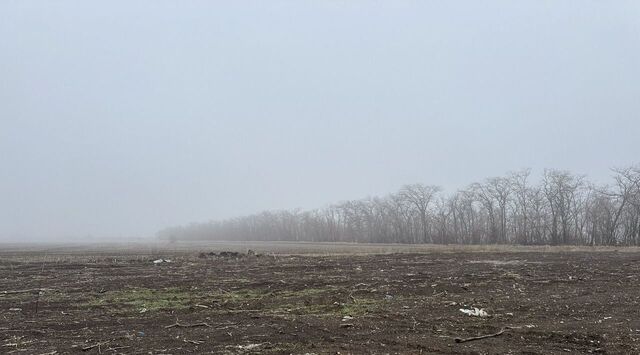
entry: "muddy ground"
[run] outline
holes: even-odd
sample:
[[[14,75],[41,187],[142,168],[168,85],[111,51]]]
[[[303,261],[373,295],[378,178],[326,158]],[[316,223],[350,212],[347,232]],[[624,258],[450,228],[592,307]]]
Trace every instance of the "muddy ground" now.
[[[504,354],[509,353],[640,353],[640,253],[607,251],[543,252],[539,251],[394,253],[390,254],[286,255],[270,252],[260,255],[207,255],[217,248],[196,250],[124,251],[0,250],[0,353],[49,354],[83,353],[94,354],[273,353],[277,354],[428,353]],[[459,310],[476,307],[487,311],[488,317],[467,316]],[[456,340],[496,333],[502,334],[465,343]],[[171,262],[152,263],[161,257]]]

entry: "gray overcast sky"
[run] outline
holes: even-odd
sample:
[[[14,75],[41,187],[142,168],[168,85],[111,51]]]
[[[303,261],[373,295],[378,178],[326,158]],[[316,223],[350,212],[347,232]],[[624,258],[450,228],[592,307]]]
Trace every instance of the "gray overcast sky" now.
[[[607,181],[610,168],[640,161],[640,1],[275,1],[4,1],[0,4],[0,240],[36,240],[57,238],[150,236],[165,226],[229,217],[268,209],[321,207],[340,200],[386,194],[406,183],[438,184],[450,191],[481,179],[528,166],[538,173],[545,167],[566,169],[586,174],[595,181]]]

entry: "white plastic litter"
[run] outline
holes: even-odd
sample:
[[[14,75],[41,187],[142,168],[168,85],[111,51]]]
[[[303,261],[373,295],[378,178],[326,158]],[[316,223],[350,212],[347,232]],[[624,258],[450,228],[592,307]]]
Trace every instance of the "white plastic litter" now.
[[[470,316],[484,317],[488,317],[488,313],[482,309],[479,309],[475,307],[472,309],[462,309],[461,307],[460,311]]]
[[[237,347],[238,349],[247,350],[251,350],[261,346],[266,343],[253,343],[255,344],[239,345]]]
[[[158,259],[153,261],[154,264],[169,263],[172,261],[168,259]]]

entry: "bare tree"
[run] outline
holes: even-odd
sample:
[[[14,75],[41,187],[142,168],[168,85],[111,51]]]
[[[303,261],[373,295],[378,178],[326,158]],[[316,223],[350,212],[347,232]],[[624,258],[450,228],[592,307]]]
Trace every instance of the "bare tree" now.
[[[488,179],[483,183],[476,183],[471,186],[472,191],[474,191],[477,198],[485,208],[488,214],[490,227],[489,234],[489,241],[492,243],[503,243],[507,242],[506,232],[507,230],[506,226],[507,206],[510,193],[510,182],[507,178],[496,177]]]
[[[419,215],[422,233],[422,243],[431,243],[433,241],[428,232],[429,228],[428,223],[428,215],[429,207],[437,194],[441,191],[440,187],[432,185],[413,184],[404,186],[401,191],[400,194],[404,199],[414,206]]]
[[[462,243],[569,244],[612,245],[617,244],[640,245],[640,165],[614,170],[613,184],[595,188],[582,176],[559,170],[545,170],[541,180],[538,184],[531,181],[530,170],[524,170],[472,184],[467,190],[456,192],[448,196],[440,195],[440,187],[420,184],[406,185],[397,192],[384,197],[347,201],[321,209],[306,211],[295,210],[268,211],[248,216],[166,229],[157,234],[166,240],[189,239],[243,240],[329,241],[416,243]]]
[[[531,171],[530,169],[521,170],[521,171],[511,173],[510,180],[510,189],[514,196],[513,200],[515,215],[514,214],[515,234],[515,241],[520,244],[531,244],[529,227],[530,219],[530,194],[529,179]]]
[[[572,216],[571,211],[572,205],[575,200],[575,195],[583,185],[584,179],[582,176],[576,176],[567,171],[554,170],[552,169],[544,171],[543,183],[544,191],[548,201],[551,211],[552,219],[551,234],[552,244],[567,244],[572,240],[571,229],[571,220]]]

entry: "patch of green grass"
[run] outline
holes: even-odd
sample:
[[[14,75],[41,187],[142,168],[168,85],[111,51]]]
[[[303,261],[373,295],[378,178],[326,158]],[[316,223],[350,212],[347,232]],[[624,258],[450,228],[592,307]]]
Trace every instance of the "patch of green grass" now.
[[[359,298],[352,300],[344,291],[337,287],[333,286],[328,286],[323,288],[309,288],[293,291],[286,290],[275,292],[272,295],[275,301],[267,311],[269,313],[281,315],[311,315],[321,317],[340,317],[348,315],[355,316],[359,316],[374,313],[383,306],[384,300],[369,298]],[[333,302],[337,299],[343,299],[345,302]]]
[[[361,316],[377,312],[382,307],[383,301],[372,299],[358,299],[356,302],[335,304],[317,303],[292,303],[278,304],[268,310],[268,313],[283,315],[311,315],[321,317],[340,317],[348,315],[353,316]]]
[[[226,291],[222,290],[211,292],[194,291],[175,288],[152,289],[146,288],[132,288],[108,292],[97,296],[86,304],[90,306],[109,307],[118,310],[141,311],[175,310],[188,308],[197,304],[207,304],[215,302],[232,306],[260,299],[269,294],[259,290],[243,289],[231,291]]]
[[[320,296],[327,293],[332,292],[337,292],[338,290],[337,288],[331,286],[324,288],[306,288],[301,290],[293,291],[286,290],[275,292],[274,296],[282,298],[292,298],[311,297]]]
[[[151,289],[147,288],[132,288],[108,292],[100,294],[89,300],[86,305],[96,307],[104,307],[117,312],[146,312],[187,309],[197,304],[218,304],[210,312],[230,311],[254,306],[259,308],[266,314],[282,316],[291,315],[309,315],[321,317],[356,316],[373,313],[380,309],[384,300],[365,298],[359,298],[354,301],[350,300],[341,290],[333,286],[322,288],[308,288],[297,290],[288,290],[272,291],[265,289],[247,289],[206,291],[202,290],[188,290],[176,288]],[[345,299],[345,303],[335,303],[334,299]]]
[[[382,307],[384,301],[380,300],[372,299],[358,299],[356,302],[343,305],[342,306],[339,314],[343,316],[348,315],[354,316],[365,315],[370,313],[374,313]]]
[[[5,300],[9,300],[12,302],[35,302],[37,299],[41,302],[58,302],[66,300],[69,296],[61,291],[47,290],[40,293],[39,295],[37,291],[33,292],[19,293],[0,294],[0,301]]]
[[[109,292],[99,296],[88,303],[91,306],[102,306],[142,311],[172,310],[187,308],[196,303],[199,298],[193,292],[189,292],[175,288],[169,288],[156,290],[145,288],[132,288],[117,291]]]

